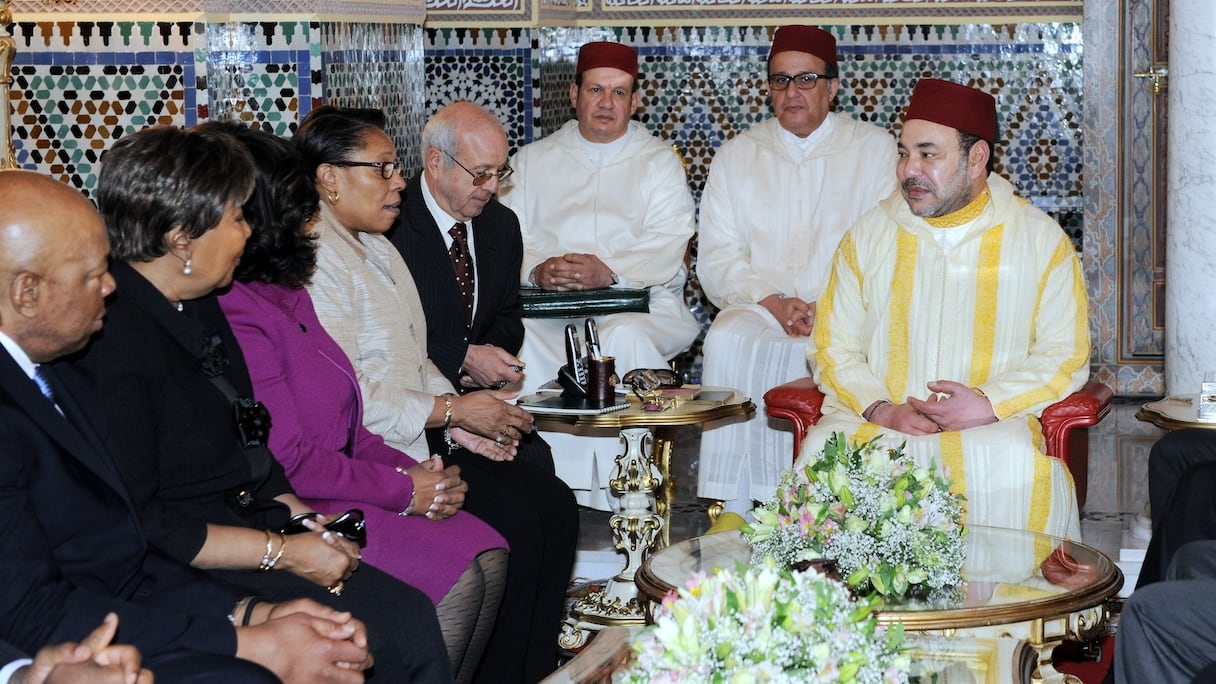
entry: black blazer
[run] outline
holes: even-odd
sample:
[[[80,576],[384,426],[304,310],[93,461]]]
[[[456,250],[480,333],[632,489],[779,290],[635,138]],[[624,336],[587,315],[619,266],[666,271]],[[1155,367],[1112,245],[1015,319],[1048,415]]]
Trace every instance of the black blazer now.
[[[186,302],[184,312],[177,312],[154,286],[124,262],[110,267],[118,287],[107,306],[105,326],[80,357],[71,360],[61,371],[66,382],[105,389],[103,419],[108,428],[104,442],[115,458],[151,543],[185,564],[191,561],[206,540],[207,523],[279,530],[291,514],[272,498],[292,491],[281,466],[267,448],[243,449],[238,439],[232,402],[207,374],[221,371],[236,393],[251,398],[252,389],[241,351],[214,295]],[[204,352],[205,341],[217,337],[223,342],[223,354]]]
[[[4,641],[0,641],[0,668],[14,661],[30,657],[23,651]]]
[[[426,205],[419,175],[411,179],[402,193],[402,211],[389,237],[403,257],[413,276],[426,314],[428,335],[428,356],[456,388],[460,388],[459,373],[469,344],[492,344],[517,355],[523,341],[522,309],[518,294],[523,252],[519,223],[515,213],[493,198],[470,224],[476,253],[474,263],[478,300],[472,324],[466,321],[463,301],[456,283],[456,277],[442,236]]]
[[[147,659],[172,651],[189,650],[234,655],[236,648],[235,633],[225,616],[241,595],[183,564],[173,561],[149,546],[116,467],[95,429],[95,403],[89,392],[70,389],[48,368],[61,415],[4,349],[0,351],[0,637],[31,655],[46,644],[82,640],[111,610],[120,616],[119,642],[136,645]]]

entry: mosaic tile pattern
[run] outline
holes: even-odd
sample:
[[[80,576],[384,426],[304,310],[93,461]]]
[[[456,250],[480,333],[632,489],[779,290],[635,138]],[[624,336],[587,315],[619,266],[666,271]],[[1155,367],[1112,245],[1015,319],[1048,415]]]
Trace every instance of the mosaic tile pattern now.
[[[200,112],[200,119],[233,120],[260,127],[281,136],[290,137],[304,114],[312,108],[314,85],[319,79],[320,55],[311,49],[320,25],[306,22],[232,22],[220,24],[207,24],[196,51],[204,58],[208,104]]]
[[[506,131],[511,152],[530,139],[531,121],[528,114],[534,90],[531,31],[524,29],[427,29],[426,34],[426,95],[425,116],[429,117],[445,105],[458,100],[468,100],[481,105],[496,115]]]
[[[964,82],[996,93],[1003,138],[996,167],[1042,208],[1055,212],[1081,210],[1081,31],[1076,24],[1019,25],[991,26],[827,27],[837,35],[843,78],[836,109],[886,128],[897,129],[899,115],[916,80],[927,75]],[[630,44],[640,50],[643,104],[636,118],[686,151],[694,193],[699,194],[709,160],[720,143],[770,115],[762,80],[772,27],[709,27],[673,29],[660,42],[657,29],[539,29],[537,60],[541,134],[554,130],[571,114],[566,89],[580,42],[606,38]]]
[[[338,23],[326,22],[321,25],[322,43],[320,52],[323,59],[324,102],[341,106],[376,107],[385,111],[388,131],[398,149],[398,155],[407,169],[418,169],[421,165],[421,156],[417,148],[425,118],[424,58],[422,28],[406,24]],[[319,105],[322,101],[318,99],[312,104]]]
[[[123,135],[154,124],[193,125],[196,121],[196,63],[191,48],[195,27],[191,22],[16,22],[12,32],[19,48],[13,62],[13,139],[18,165],[43,171],[90,193],[95,186],[98,159],[111,142]]]

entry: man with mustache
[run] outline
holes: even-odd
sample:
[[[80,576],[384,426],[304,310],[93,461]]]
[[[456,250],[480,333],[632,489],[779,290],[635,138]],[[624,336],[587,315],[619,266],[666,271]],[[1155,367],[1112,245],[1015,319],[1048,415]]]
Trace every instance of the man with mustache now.
[[[577,116],[549,136],[521,148],[510,163],[516,173],[499,189],[501,201],[518,215],[524,246],[521,281],[548,290],[578,290],[614,287],[649,288],[649,313],[619,313],[597,317],[602,354],[614,356],[618,375],[635,368],[666,368],[670,359],[689,347],[701,330],[682,297],[686,273],[683,260],[689,240],[695,232],[694,205],[680,160],[672,148],[631,118],[639,107],[638,56],[634,48],[614,42],[593,42],[582,46],[569,96]],[[544,433],[552,448],[558,475],[573,488],[581,504],[607,510],[609,470],[621,450],[619,438],[574,437],[567,434]],[[519,356],[526,368],[522,394],[556,378],[559,367],[565,363],[563,328],[572,321],[582,329],[582,319],[524,319],[526,335]]]
[[[721,308],[705,338],[704,384],[737,388],[757,400],[771,387],[808,375],[807,345],[815,317],[815,303],[826,283],[832,255],[842,235],[864,213],[895,189],[891,169],[896,159],[894,140],[884,129],[829,111],[840,87],[835,36],[815,26],[788,25],[776,30],[767,63],[767,84],[775,116],[725,142],[715,154],[701,203],[697,272],[708,299]],[[772,428],[760,409],[751,420],[706,431],[702,437],[698,483],[698,496],[727,501],[727,508],[741,513],[772,494],[781,473],[789,468],[793,437],[788,430]]]
[[[860,219],[845,235],[836,252],[829,282],[818,302],[818,318],[813,336],[815,380],[826,395],[823,419],[807,434],[798,463],[805,466],[836,431],[864,441],[879,435],[893,447],[903,442],[919,463],[944,465],[957,490],[966,494],[968,523],[1032,530],[1076,539],[1080,533],[1074,485],[1063,462],[1045,456],[1037,413],[1082,386],[1088,375],[1089,343],[1086,294],[1077,250],[1055,221],[1015,194],[1012,184],[992,170],[997,131],[994,98],[985,92],[947,81],[923,78],[916,86],[904,115],[896,173],[900,189]]]

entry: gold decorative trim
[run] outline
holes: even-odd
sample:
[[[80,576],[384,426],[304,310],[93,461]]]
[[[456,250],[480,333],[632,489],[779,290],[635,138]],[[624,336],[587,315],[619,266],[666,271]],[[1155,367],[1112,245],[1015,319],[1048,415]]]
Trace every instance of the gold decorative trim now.
[[[0,170],[18,169],[15,157],[15,151],[12,143],[11,108],[10,95],[13,82],[11,67],[16,51],[16,43],[10,34],[0,35]],[[8,27],[13,23],[8,0],[0,0],[0,27]]]

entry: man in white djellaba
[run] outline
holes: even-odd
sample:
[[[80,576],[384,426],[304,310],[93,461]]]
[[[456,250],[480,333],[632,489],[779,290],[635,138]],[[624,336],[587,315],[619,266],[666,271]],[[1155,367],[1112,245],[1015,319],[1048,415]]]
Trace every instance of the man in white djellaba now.
[[[698,484],[699,496],[725,501],[727,509],[742,513],[772,494],[781,473],[790,467],[793,447],[790,430],[771,425],[764,413],[762,394],[772,387],[810,374],[806,352],[818,299],[826,282],[832,255],[842,235],[864,213],[894,190],[895,141],[885,130],[830,110],[840,87],[835,37],[818,27],[793,25],[777,29],[769,55],[766,80],[775,116],[725,142],[714,156],[701,204],[697,272],[707,297],[721,309],[709,330],[704,345],[703,384],[733,387],[752,397],[759,408],[751,420],[706,431],[702,436]]]
[[[518,215],[524,244],[521,283],[549,290],[580,290],[610,287],[649,288],[649,313],[620,313],[596,317],[602,354],[613,356],[619,376],[634,368],[667,368],[670,359],[689,347],[701,330],[683,298],[686,246],[695,231],[695,209],[681,161],[673,149],[631,118],[639,107],[637,52],[626,44],[595,41],[580,48],[575,79],[568,92],[577,116],[551,135],[521,148],[510,162],[516,173],[500,191],[500,200]],[[609,472],[622,448],[618,438],[596,438],[544,432],[545,439],[551,444],[557,473],[575,492],[581,504],[601,509],[614,507],[607,488]],[[526,368],[522,395],[557,377],[558,368],[565,363],[564,326],[574,321],[582,331],[582,319],[524,319],[525,337],[519,356]]]

